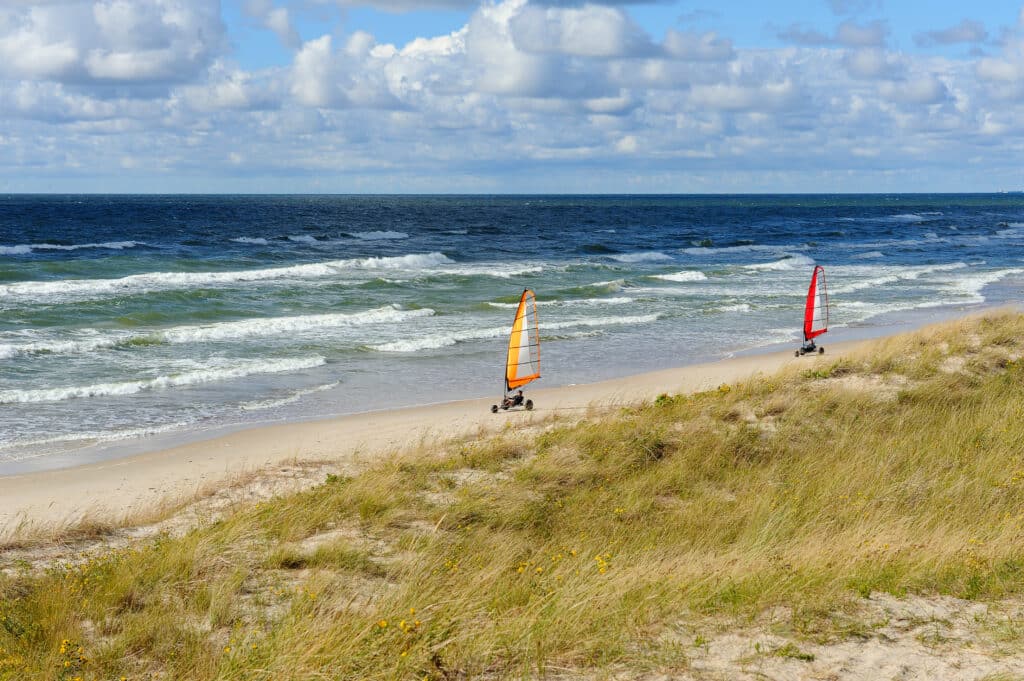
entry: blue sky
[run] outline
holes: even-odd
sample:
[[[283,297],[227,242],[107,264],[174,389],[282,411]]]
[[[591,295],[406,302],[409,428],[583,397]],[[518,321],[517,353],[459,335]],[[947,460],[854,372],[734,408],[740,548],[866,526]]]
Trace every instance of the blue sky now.
[[[989,191],[1024,189],[1024,9],[1019,1],[917,3],[880,0],[796,0],[772,3],[504,1],[428,0],[11,0],[0,7],[0,191],[91,192],[720,192]]]

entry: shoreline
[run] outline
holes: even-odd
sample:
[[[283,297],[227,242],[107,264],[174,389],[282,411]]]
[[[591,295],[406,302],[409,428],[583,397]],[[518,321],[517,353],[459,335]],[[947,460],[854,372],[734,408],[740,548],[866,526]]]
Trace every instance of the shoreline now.
[[[184,503],[217,485],[269,466],[294,461],[356,462],[421,443],[438,443],[460,436],[494,433],[509,423],[520,425],[535,423],[557,413],[616,406],[652,399],[662,393],[691,393],[777,371],[790,364],[832,361],[867,344],[896,334],[828,344],[827,355],[797,358],[790,349],[671,368],[592,383],[529,390],[537,406],[534,411],[490,413],[493,398],[479,398],[248,428],[159,450],[61,468],[0,476],[0,537],[17,535],[20,531],[73,525],[85,519],[117,521],[168,504]]]
[[[352,464],[420,444],[438,444],[456,437],[493,434],[510,423],[517,425],[539,423],[550,415],[619,406],[653,399],[661,393],[688,394],[775,372],[789,365],[829,362],[874,343],[940,323],[982,315],[1007,307],[999,306],[950,314],[905,327],[885,327],[882,334],[827,343],[826,355],[795,358],[793,346],[744,350],[728,358],[624,376],[595,382],[529,390],[529,395],[538,406],[532,411],[490,413],[493,397],[476,398],[247,427],[129,455],[86,462],[74,466],[0,475],[0,538],[70,526],[85,521],[124,523],[130,517],[170,505],[184,504],[245,475],[273,466],[298,461]]]
[[[495,396],[476,389],[430,403],[411,403],[407,400],[374,406],[360,410],[326,410],[316,414],[298,416],[294,414],[260,419],[231,421],[213,424],[198,422],[125,438],[103,440],[81,447],[34,453],[24,457],[0,461],[0,481],[9,477],[79,468],[94,464],[100,464],[211,441],[246,431],[289,425],[308,424],[345,418],[357,418],[379,413],[478,400],[492,400]],[[904,310],[905,317],[899,319],[894,312],[883,312],[878,315],[876,324],[834,327],[826,344],[831,347],[846,343],[882,338],[909,332],[930,325],[1006,307],[1007,301],[1000,302]],[[788,351],[800,342],[796,336],[790,340],[765,344],[743,345],[730,349],[710,352],[711,357],[700,360],[687,356],[671,368],[679,369],[692,366],[725,362],[735,358],[762,356]],[[640,367],[630,370],[608,372],[589,381],[572,381],[571,375],[551,388],[565,388],[614,381],[627,381],[634,376],[659,372],[665,369]]]

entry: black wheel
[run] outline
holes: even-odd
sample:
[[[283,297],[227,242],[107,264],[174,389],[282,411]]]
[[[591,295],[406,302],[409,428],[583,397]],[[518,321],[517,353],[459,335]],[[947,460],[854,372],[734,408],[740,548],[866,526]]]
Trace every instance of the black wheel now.
[[[801,356],[801,352],[798,350],[794,352],[794,356],[798,358]]]
[[[492,405],[491,408],[491,413],[498,413],[498,406],[496,405]]]
[[[524,406],[527,411],[531,411],[532,410],[534,405],[532,400],[526,400]]]
[[[824,354],[825,350],[824,347],[820,347],[818,351],[818,354]]]
[[[509,407],[505,404],[502,404],[501,407],[502,410],[508,410]]]

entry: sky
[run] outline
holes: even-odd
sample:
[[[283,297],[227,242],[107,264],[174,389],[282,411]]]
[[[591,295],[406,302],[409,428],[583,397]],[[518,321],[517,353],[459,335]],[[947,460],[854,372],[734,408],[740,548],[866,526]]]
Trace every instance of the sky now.
[[[1024,7],[1020,2],[945,0],[778,0],[774,2],[601,0],[221,0],[0,0],[0,192],[209,193],[567,193],[958,192],[1024,190]]]

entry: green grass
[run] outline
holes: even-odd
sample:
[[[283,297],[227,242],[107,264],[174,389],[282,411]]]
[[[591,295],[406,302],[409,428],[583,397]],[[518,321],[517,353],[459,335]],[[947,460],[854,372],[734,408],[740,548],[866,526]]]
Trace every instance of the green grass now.
[[[660,397],[648,404],[451,446],[447,450],[398,453],[356,477],[332,477],[314,489],[254,505],[178,538],[161,537],[66,565],[0,577],[0,679],[128,679],[519,678],[559,673],[682,668],[706,639],[671,637],[679,624],[735,618],[745,621],[783,605],[793,632],[813,640],[871,634],[854,616],[858,600],[875,592],[948,595],[978,600],[1018,597],[1024,592],[1024,367],[1024,316],[999,313],[881,342],[865,353],[699,394]],[[800,648],[789,643],[770,654],[809,661]]]

